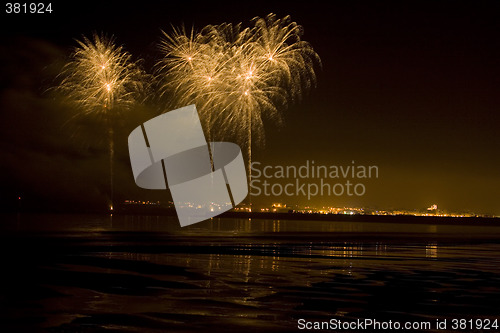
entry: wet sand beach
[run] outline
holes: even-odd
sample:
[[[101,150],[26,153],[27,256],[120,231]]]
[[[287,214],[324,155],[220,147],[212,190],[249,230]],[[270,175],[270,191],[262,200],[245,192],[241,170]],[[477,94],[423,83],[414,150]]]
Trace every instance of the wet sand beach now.
[[[214,330],[221,332],[281,332],[297,330],[298,319],[310,321],[349,320],[368,318],[397,321],[433,321],[448,318],[496,318],[500,313],[500,227],[468,226],[283,220],[214,219],[181,229],[173,217],[86,215],[31,215],[3,215],[1,239],[2,248],[1,325],[5,332],[187,332]]]

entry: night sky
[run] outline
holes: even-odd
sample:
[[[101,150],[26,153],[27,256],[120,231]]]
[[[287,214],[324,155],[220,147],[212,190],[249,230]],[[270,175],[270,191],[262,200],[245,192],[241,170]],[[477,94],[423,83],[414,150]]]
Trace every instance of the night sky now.
[[[436,203],[442,209],[500,215],[500,136],[498,132],[500,117],[498,91],[500,87],[500,3],[496,1],[469,2],[443,1],[351,1],[282,3],[233,1],[225,3],[180,1],[159,3],[142,1],[133,3],[52,2],[53,14],[6,14],[2,7],[0,49],[0,194],[3,209],[14,208],[20,195],[24,205],[43,207],[70,207],[81,210],[107,207],[109,172],[105,128],[89,121],[72,121],[73,111],[62,105],[50,90],[56,81],[55,77],[75,43],[74,39],[97,32],[112,34],[136,59],[143,58],[146,70],[150,71],[159,56],[157,45],[162,29],[169,32],[172,25],[200,28],[206,25],[227,22],[248,24],[253,17],[275,13],[279,17],[289,15],[304,28],[303,39],[309,41],[321,58],[322,68],[317,67],[318,85],[301,101],[284,110],[284,126],[266,122],[266,146],[253,148],[252,160],[272,165],[302,165],[307,160],[324,165],[375,165],[379,167],[379,177],[366,182],[366,194],[361,197],[316,197],[309,203],[306,198],[253,198],[255,205],[280,201],[302,205],[359,206],[387,209],[393,208],[422,209]],[[168,200],[168,192],[141,190],[134,184],[128,156],[127,137],[131,130],[159,113],[150,105],[145,105],[123,118],[116,130],[115,199]]]

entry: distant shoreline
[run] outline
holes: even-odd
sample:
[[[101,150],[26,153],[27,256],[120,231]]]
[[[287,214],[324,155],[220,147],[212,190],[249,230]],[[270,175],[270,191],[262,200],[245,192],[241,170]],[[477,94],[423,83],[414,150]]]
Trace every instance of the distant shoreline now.
[[[249,212],[227,211],[216,217],[221,218],[252,219],[281,220],[310,221],[353,222],[380,223],[409,224],[432,225],[480,226],[500,227],[500,217],[459,217],[427,216],[399,215],[379,215],[357,214],[350,215],[344,214],[299,213],[291,212],[286,213],[270,212]],[[101,210],[71,211],[65,210],[36,210],[32,209],[15,212],[16,211],[8,211],[2,212],[8,214],[102,214],[125,215],[148,216],[176,216],[176,212],[174,208],[157,207],[129,207],[125,208],[121,207],[112,212]]]
[[[345,222],[365,222],[382,223],[415,224],[440,225],[463,225],[486,226],[496,226],[500,227],[500,218],[492,217],[451,217],[429,216],[397,215],[379,215],[357,214],[352,215],[340,214],[301,213],[252,212],[246,212],[228,211],[216,217],[225,218],[254,219],[283,220],[299,220]],[[126,209],[113,212],[122,215],[167,215],[176,216],[175,209],[157,209],[151,208],[149,209]]]
[[[230,212],[222,213],[219,217],[236,218],[249,218],[262,219],[285,220],[306,220],[321,221],[344,222],[361,222],[411,224],[446,225],[464,225],[487,226],[496,226],[500,227],[500,218],[488,217],[450,217],[428,216],[396,215],[371,215],[357,214],[353,215],[337,214],[303,213],[285,213],[251,212]]]

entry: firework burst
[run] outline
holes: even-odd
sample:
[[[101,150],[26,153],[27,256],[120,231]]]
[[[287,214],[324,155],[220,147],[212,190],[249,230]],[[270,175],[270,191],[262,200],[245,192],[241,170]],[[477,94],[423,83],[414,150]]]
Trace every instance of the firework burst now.
[[[123,50],[123,46],[117,46],[113,37],[100,36],[94,33],[92,40],[85,37],[81,41],[77,40],[78,45],[73,51],[70,57],[70,61],[65,65],[61,74],[61,83],[57,88],[71,105],[76,107],[79,112],[76,116],[94,117],[98,120],[106,124],[109,143],[110,171],[110,209],[113,210],[113,191],[114,129],[113,125],[122,111],[129,109],[135,102],[138,95],[142,90],[145,75],[138,63],[133,61],[131,54]]]
[[[142,90],[143,72],[137,62],[133,62],[131,54],[123,50],[122,46],[116,46],[113,37],[100,36],[94,33],[92,41],[85,36],[82,41],[77,40],[78,46],[74,49],[69,61],[65,66],[61,74],[63,79],[58,89],[66,96],[68,101],[75,104],[84,115],[88,116],[93,115],[100,116],[111,121],[116,116],[115,112],[127,109],[135,102],[138,92]]]
[[[184,29],[174,29],[171,34],[165,33],[160,43],[162,58],[157,65],[158,73],[162,83],[162,92],[174,97],[174,108],[195,103],[202,119],[207,124],[209,139],[223,139],[228,135],[247,145],[250,161],[252,141],[259,143],[264,143],[264,118],[269,119],[279,124],[282,119],[280,111],[286,106],[288,101],[300,100],[303,93],[316,83],[314,64],[321,65],[320,59],[309,43],[300,39],[303,31],[301,26],[291,21],[289,16],[278,20],[273,13],[264,18],[253,18],[253,27],[243,28],[241,24],[224,23],[219,25],[210,25],[195,33],[192,29],[189,33]]]

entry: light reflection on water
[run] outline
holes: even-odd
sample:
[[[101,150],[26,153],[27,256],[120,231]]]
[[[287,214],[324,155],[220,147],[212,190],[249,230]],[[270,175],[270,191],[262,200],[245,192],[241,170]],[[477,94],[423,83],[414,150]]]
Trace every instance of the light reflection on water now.
[[[0,230],[9,231],[35,231],[49,232],[53,231],[62,232],[78,231],[91,232],[119,231],[170,232],[181,235],[196,235],[209,233],[214,236],[214,232],[225,234],[230,233],[235,235],[260,233],[307,232],[321,233],[325,232],[334,233],[401,233],[405,235],[410,234],[444,234],[465,235],[470,234],[486,236],[492,234],[497,236],[500,232],[498,227],[489,226],[408,224],[361,222],[316,221],[312,220],[293,220],[227,219],[215,218],[183,228],[179,226],[176,218],[164,216],[100,215],[18,215],[4,216]]]
[[[419,319],[468,316],[481,317],[500,313],[500,241],[500,227],[486,227],[309,221],[226,219],[215,219],[180,229],[176,220],[170,217],[31,215],[4,218],[2,237],[5,276],[9,282],[4,284],[2,309],[12,326],[50,328],[54,331],[107,328],[133,331],[218,329],[227,332],[253,327],[266,331],[287,331],[296,327],[296,318],[327,320],[334,317],[357,318]]]

